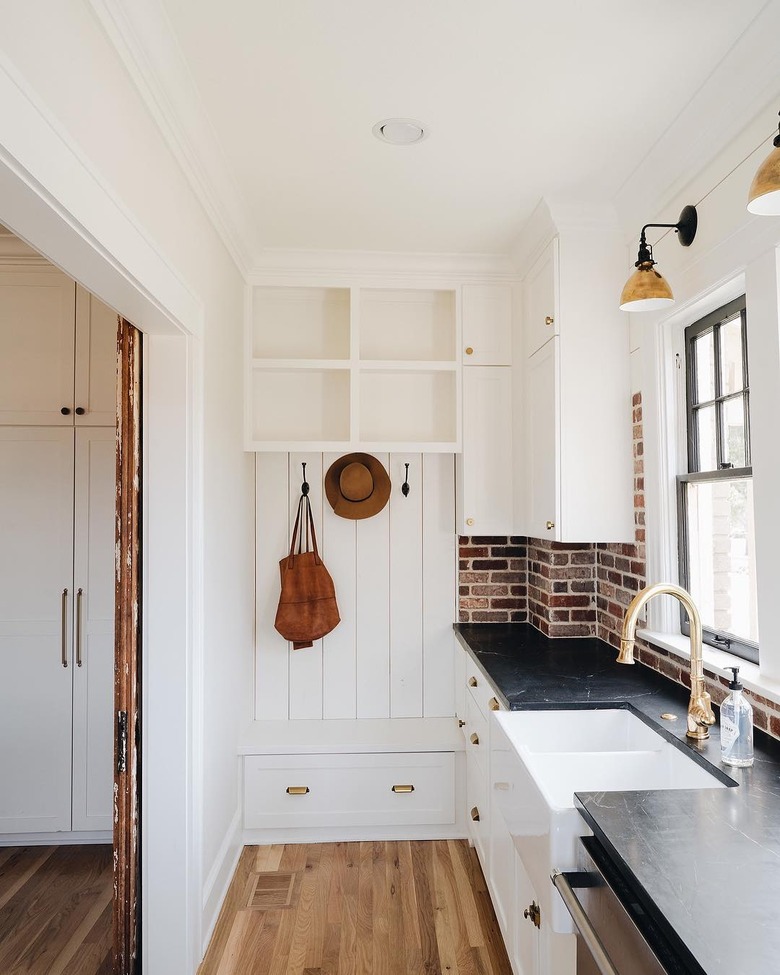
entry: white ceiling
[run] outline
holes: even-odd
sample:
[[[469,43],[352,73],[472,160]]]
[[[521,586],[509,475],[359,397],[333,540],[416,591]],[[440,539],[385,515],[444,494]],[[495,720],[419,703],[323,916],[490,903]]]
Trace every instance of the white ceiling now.
[[[651,5],[615,0],[258,0],[160,0],[189,72],[200,120],[220,149],[208,162],[224,170],[210,182],[234,192],[233,211],[241,210],[243,249],[257,262],[262,248],[348,249],[415,252],[505,253],[542,195],[589,201],[612,200],[694,96],[710,83],[722,61],[761,11],[772,4],[762,0],[657,0]],[[413,117],[429,126],[430,137],[413,147],[390,147],[372,136],[372,125],[389,116]]]

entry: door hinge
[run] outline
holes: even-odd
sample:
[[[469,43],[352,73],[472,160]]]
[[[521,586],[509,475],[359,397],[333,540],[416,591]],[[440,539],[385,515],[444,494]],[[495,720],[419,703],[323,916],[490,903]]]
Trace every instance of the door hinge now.
[[[117,773],[125,773],[127,770],[127,711],[117,711],[117,762],[116,767]]]

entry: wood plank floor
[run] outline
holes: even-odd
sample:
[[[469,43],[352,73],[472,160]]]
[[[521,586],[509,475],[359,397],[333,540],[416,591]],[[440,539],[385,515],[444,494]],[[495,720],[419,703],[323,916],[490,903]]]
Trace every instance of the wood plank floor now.
[[[476,855],[465,840],[447,841],[332,843],[304,845],[282,845],[244,848],[199,975],[495,975],[512,974]]]
[[[112,975],[112,847],[108,845],[85,846],[8,847],[0,849],[0,974],[5,975]]]

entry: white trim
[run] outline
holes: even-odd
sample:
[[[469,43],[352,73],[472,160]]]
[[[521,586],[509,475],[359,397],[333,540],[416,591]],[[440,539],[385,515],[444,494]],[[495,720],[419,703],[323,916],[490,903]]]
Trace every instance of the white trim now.
[[[222,904],[225,898],[237,866],[243,847],[241,809],[237,808],[203,887],[202,912],[203,921],[202,952],[205,954],[214,931]]]
[[[112,831],[77,831],[74,832],[20,833],[5,833],[0,836],[0,848],[11,846],[78,845],[112,844],[113,838]]]
[[[162,4],[140,0],[126,3],[121,0],[89,0],[91,6],[182,171],[239,270],[244,275],[258,246],[247,206],[233,178],[221,149],[219,141],[203,107],[198,90]]]
[[[244,845],[296,844],[311,843],[385,841],[401,841],[463,839],[468,838],[468,831],[465,823],[455,823],[451,825],[390,826],[374,827],[330,827],[275,829],[252,829],[243,831]]]
[[[759,666],[733,654],[706,645],[702,648],[705,671],[730,679],[733,677],[729,667],[738,666],[740,671],[740,679],[747,689],[775,703],[780,705],[780,682],[772,679],[762,674]],[[681,635],[641,629],[636,632],[638,637],[652,645],[660,647],[686,661],[690,661],[690,638]]]

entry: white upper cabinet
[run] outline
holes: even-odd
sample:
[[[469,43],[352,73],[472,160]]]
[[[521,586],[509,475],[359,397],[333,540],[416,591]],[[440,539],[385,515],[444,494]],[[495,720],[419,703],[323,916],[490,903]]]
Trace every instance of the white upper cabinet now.
[[[77,284],[76,289],[76,331],[75,346],[74,403],[75,425],[80,426],[114,426],[116,421],[116,405],[117,313]]]
[[[523,326],[525,355],[530,356],[559,332],[558,241],[556,237],[547,246],[529,272],[524,283],[524,305]]]
[[[74,405],[74,331],[75,283],[55,268],[24,269],[11,267],[0,270],[0,425],[72,425]]]
[[[462,294],[463,314],[463,353],[462,360],[464,365],[509,366],[512,361],[512,285],[464,285]]]
[[[628,325],[618,306],[621,274],[625,264],[625,251],[620,234],[611,229],[592,228],[565,230],[549,242],[524,279],[522,332],[525,357],[515,361],[524,420],[514,435],[524,481],[522,507],[515,533],[569,542],[630,541],[634,538],[632,475],[632,419]]]
[[[24,269],[11,266],[0,269],[0,425],[100,426],[114,425],[116,413],[115,392],[117,314],[53,267]]]
[[[413,288],[274,286],[251,287],[246,384],[245,436],[247,449],[256,451],[343,450],[454,452],[461,447],[459,347],[460,341],[458,294],[455,288]]]

